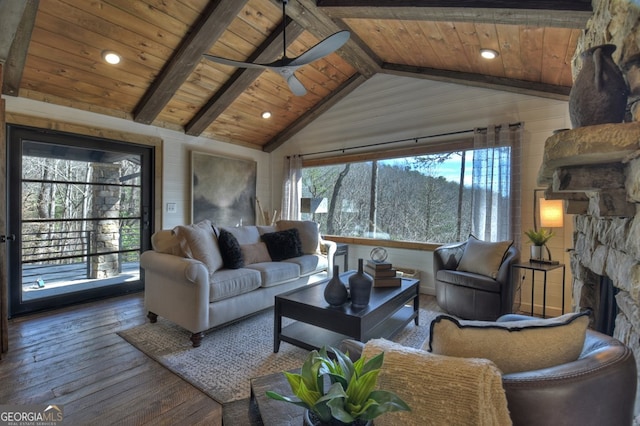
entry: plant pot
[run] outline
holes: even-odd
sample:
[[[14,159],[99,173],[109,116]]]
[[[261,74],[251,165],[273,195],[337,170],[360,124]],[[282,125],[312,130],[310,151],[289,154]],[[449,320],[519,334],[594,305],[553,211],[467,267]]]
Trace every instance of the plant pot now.
[[[343,426],[348,424],[346,424],[334,419],[332,422],[326,423],[321,422],[310,410],[306,409],[304,413],[303,422],[304,426]],[[372,421],[356,421],[347,425],[360,426],[370,426],[373,424]]]
[[[543,246],[537,246],[533,245],[531,246],[530,247],[530,258],[533,260],[543,260]]]

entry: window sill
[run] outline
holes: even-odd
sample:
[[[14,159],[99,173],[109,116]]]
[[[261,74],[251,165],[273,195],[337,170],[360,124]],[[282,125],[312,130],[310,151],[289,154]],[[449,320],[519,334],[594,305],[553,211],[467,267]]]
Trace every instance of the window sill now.
[[[354,237],[350,237],[327,235],[323,235],[323,238],[327,240],[339,243],[344,243],[352,245],[358,245],[375,246],[395,248],[426,251],[432,251],[441,246],[443,244],[433,243],[416,242],[406,241],[397,241],[393,240],[377,239]]]

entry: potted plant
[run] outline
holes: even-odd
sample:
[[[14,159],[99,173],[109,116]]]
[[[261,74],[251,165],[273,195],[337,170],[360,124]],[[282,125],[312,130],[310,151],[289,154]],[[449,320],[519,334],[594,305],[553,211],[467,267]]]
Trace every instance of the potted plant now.
[[[531,229],[527,231],[526,230],[525,234],[533,245],[531,248],[531,259],[538,260],[542,260],[542,247],[554,236],[554,232],[550,230],[546,229],[535,230]]]
[[[324,347],[319,350],[315,350],[310,352],[299,373],[284,372],[292,391],[297,399],[269,391],[265,394],[272,399],[288,402],[305,408],[305,425],[361,425],[370,424],[371,420],[387,412],[411,410],[406,403],[393,392],[374,389],[385,354],[381,353],[368,360],[363,357],[353,363],[348,356],[337,349]],[[335,355],[335,360],[328,356],[328,350]]]

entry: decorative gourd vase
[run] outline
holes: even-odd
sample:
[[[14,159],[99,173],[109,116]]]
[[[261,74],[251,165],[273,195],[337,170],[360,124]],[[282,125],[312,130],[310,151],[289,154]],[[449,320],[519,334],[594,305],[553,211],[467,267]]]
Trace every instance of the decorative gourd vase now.
[[[373,283],[373,280],[363,272],[363,259],[358,259],[358,271],[349,277],[349,287],[352,306],[356,308],[361,308],[367,306],[369,302]]]
[[[339,266],[333,266],[333,277],[329,281],[326,286],[324,292],[324,297],[327,303],[331,306],[337,307],[343,305],[348,299],[348,292],[346,287],[339,277]]]
[[[621,71],[612,59],[612,53],[616,50],[616,46],[612,44],[605,44],[590,48],[581,53],[582,63],[582,68],[578,74],[569,94],[569,109],[570,117],[573,128],[608,123],[621,123],[624,119],[629,93],[629,89]]]

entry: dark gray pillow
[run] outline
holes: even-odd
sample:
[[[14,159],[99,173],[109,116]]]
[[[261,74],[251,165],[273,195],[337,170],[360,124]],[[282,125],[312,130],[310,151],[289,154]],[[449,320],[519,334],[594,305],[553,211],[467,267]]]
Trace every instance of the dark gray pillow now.
[[[303,255],[302,246],[298,230],[294,228],[271,233],[263,234],[261,237],[267,247],[270,256],[273,261],[278,261],[301,256]]]
[[[233,234],[221,228],[218,236],[218,240],[220,251],[225,268],[230,269],[238,269],[244,267],[244,262],[241,248],[239,242]]]

